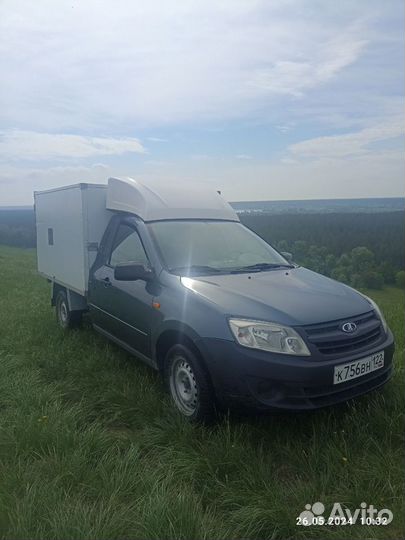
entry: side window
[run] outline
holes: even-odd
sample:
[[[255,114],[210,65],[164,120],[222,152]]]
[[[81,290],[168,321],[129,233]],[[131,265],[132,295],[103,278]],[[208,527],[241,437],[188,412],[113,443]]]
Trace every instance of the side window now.
[[[149,266],[149,262],[141,241],[139,236],[135,229],[122,223],[118,228],[114,241],[109,261],[110,265],[114,267],[118,264],[127,263],[143,264],[147,267]]]

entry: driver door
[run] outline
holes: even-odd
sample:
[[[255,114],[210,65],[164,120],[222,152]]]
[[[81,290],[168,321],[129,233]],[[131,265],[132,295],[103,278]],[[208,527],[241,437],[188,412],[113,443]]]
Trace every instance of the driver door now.
[[[114,269],[116,265],[124,263],[142,264],[146,267],[150,268],[149,260],[136,227],[133,223],[128,223],[124,220],[118,223],[110,249],[103,264],[93,274],[95,292],[94,297],[94,307],[102,316],[98,318],[101,327],[115,338],[144,355],[150,358],[151,354],[150,343],[150,335],[152,318],[155,314],[152,306],[153,296],[149,284],[142,280],[132,281],[117,281],[114,277]]]

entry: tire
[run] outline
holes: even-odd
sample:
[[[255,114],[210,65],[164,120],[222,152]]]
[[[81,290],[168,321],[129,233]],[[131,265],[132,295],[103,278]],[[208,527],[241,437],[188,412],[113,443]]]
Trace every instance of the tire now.
[[[56,310],[56,318],[59,325],[64,329],[68,329],[76,327],[80,324],[81,320],[82,312],[80,311],[70,311],[67,296],[65,291],[60,290],[57,295],[55,304]]]
[[[164,366],[164,377],[166,386],[177,410],[191,422],[202,423],[211,423],[216,417],[215,397],[210,378],[204,366],[193,352],[185,346],[180,344],[176,344],[170,348],[166,355]]]

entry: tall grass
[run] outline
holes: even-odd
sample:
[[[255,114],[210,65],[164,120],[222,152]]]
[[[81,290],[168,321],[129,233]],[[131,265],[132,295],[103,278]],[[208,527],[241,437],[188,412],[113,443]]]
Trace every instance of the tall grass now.
[[[392,538],[404,538],[404,369],[404,294],[397,288],[371,293],[384,310],[397,342],[395,378],[382,390],[342,406],[307,414],[284,414],[245,417],[232,414],[212,428],[190,426],[173,411],[156,373],[95,333],[89,325],[66,334],[56,326],[46,281],[36,275],[34,251],[0,248],[0,537],[7,539],[179,539]],[[296,527],[296,518],[307,503],[322,501],[329,510],[335,501],[356,509],[362,501],[394,511],[394,520],[389,526]]]

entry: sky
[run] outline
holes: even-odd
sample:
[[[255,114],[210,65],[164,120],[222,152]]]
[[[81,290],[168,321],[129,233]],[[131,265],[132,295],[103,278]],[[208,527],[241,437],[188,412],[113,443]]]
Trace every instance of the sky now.
[[[0,206],[32,204],[33,191],[80,182],[106,183],[109,176],[130,176],[142,181],[185,182],[199,182],[221,190],[227,200],[275,200],[404,196],[404,9],[402,0],[175,0],[81,0],[0,0]]]

